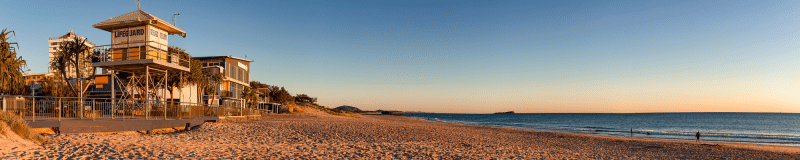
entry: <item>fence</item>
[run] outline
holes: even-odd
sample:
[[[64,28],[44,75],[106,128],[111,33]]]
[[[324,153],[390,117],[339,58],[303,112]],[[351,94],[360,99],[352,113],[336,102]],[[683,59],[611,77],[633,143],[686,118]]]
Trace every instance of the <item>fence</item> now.
[[[236,116],[255,115],[267,112],[262,109],[254,108],[244,108],[232,105],[225,104],[221,105],[213,105],[179,102],[151,100],[150,101],[131,99],[91,98],[61,97],[25,96],[0,96],[3,111],[18,115],[24,119],[33,121],[73,119],[115,119],[126,120],[141,119],[145,120],[162,119],[178,119],[217,116]]]

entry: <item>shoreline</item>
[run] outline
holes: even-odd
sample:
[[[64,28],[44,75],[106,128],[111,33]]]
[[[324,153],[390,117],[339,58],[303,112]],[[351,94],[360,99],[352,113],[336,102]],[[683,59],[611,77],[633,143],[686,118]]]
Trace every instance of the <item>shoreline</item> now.
[[[698,142],[675,140],[666,139],[648,138],[627,137],[623,137],[608,135],[589,134],[569,132],[563,132],[544,130],[529,129],[508,127],[498,126],[486,126],[474,124],[451,122],[445,122],[425,119],[421,117],[401,116],[396,117],[403,117],[415,120],[425,121],[429,122],[449,124],[458,125],[464,125],[478,127],[492,127],[502,129],[522,130],[529,131],[544,132],[548,132],[564,134],[572,134],[576,136],[585,136],[602,138],[615,139],[625,140],[644,141],[656,142],[679,143],[695,144],[717,146],[727,146],[737,148],[758,150],[782,153],[791,154],[796,154],[800,155],[800,147],[790,146],[782,146],[762,144],[737,143],[723,142],[714,142],[702,141]],[[384,115],[387,116],[394,116],[392,115]],[[379,116],[385,116],[383,115],[376,115]]]
[[[659,130],[634,130],[634,135],[632,138],[628,131],[612,130],[611,128],[597,129],[578,127],[535,127],[537,126],[527,127],[514,126],[518,123],[511,123],[511,125],[492,125],[496,127],[515,129],[555,132],[562,133],[572,133],[590,135],[599,135],[612,137],[629,138],[649,139],[660,140],[670,140],[688,142],[695,142],[694,132],[687,136],[663,134],[658,134]],[[702,134],[705,138],[701,138],[700,142],[707,143],[743,144],[772,146],[781,147],[800,147],[800,146],[797,142],[779,141],[757,141],[762,138],[755,137],[743,138],[738,139],[729,137],[712,137],[712,138],[705,137],[708,133]],[[410,115],[395,115],[427,121],[457,124],[462,124],[482,126],[488,126],[466,121],[448,120],[434,120],[435,118],[408,116]],[[712,135],[717,134],[745,134],[743,133],[712,133]],[[653,135],[647,135],[646,132],[653,132]],[[442,114],[440,113],[430,113],[433,114]],[[785,135],[789,137],[793,135]]]
[[[335,116],[316,110],[306,108],[304,113],[271,116],[255,120],[206,123],[190,131],[146,135],[132,134],[74,134],[46,135],[45,139],[49,144],[37,149],[0,153],[0,158],[11,159],[110,159],[114,158],[135,159],[291,159],[545,159],[800,159],[800,154],[793,148],[711,143],[700,144],[677,141],[628,138],[532,130],[437,122],[401,116],[367,115]]]

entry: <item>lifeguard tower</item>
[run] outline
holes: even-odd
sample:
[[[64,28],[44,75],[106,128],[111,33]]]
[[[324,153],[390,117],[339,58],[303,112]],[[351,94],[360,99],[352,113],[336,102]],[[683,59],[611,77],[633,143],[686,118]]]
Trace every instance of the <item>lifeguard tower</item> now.
[[[182,30],[142,10],[138,10],[92,25],[96,28],[111,32],[111,45],[98,46],[99,53],[97,59],[93,60],[92,66],[102,68],[105,72],[110,73],[110,78],[112,106],[116,106],[116,99],[134,99],[145,103],[136,106],[144,106],[144,115],[149,113],[153,104],[165,104],[167,99],[167,84],[170,74],[180,75],[182,80],[183,74],[190,71],[189,54],[171,52],[168,45],[169,35],[177,35],[185,37],[186,33]],[[121,95],[117,95],[117,89],[122,90]]]

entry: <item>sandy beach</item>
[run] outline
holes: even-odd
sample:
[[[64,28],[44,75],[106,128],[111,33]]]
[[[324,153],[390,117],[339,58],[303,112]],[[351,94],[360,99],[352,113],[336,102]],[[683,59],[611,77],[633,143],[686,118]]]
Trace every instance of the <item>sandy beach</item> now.
[[[306,113],[270,116],[260,120],[207,123],[190,131],[145,135],[127,133],[111,134],[84,134],[46,135],[45,140],[49,143],[45,147],[25,150],[17,150],[0,153],[0,159],[170,159],[178,158],[189,159],[392,159],[612,159],[800,159],[800,149],[796,147],[783,147],[735,144],[701,143],[676,141],[624,138],[491,127],[434,122],[396,116],[370,115],[359,115],[355,118],[329,115],[315,110],[306,109]]]

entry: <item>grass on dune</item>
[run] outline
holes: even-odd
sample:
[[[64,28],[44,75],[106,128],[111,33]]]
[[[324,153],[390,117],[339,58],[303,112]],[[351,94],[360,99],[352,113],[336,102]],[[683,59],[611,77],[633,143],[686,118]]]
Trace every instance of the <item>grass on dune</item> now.
[[[303,104],[308,107],[317,109],[326,113],[333,115],[350,117],[354,117],[351,112],[344,111],[333,109],[328,108],[312,104],[305,103],[307,104]]]
[[[39,134],[32,130],[22,118],[16,115],[14,115],[4,111],[0,111],[0,123],[4,123],[6,125],[10,127],[10,130],[22,138],[30,141],[38,145],[43,144],[44,140]],[[0,129],[0,134],[7,135],[11,133],[4,133],[7,131]]]

